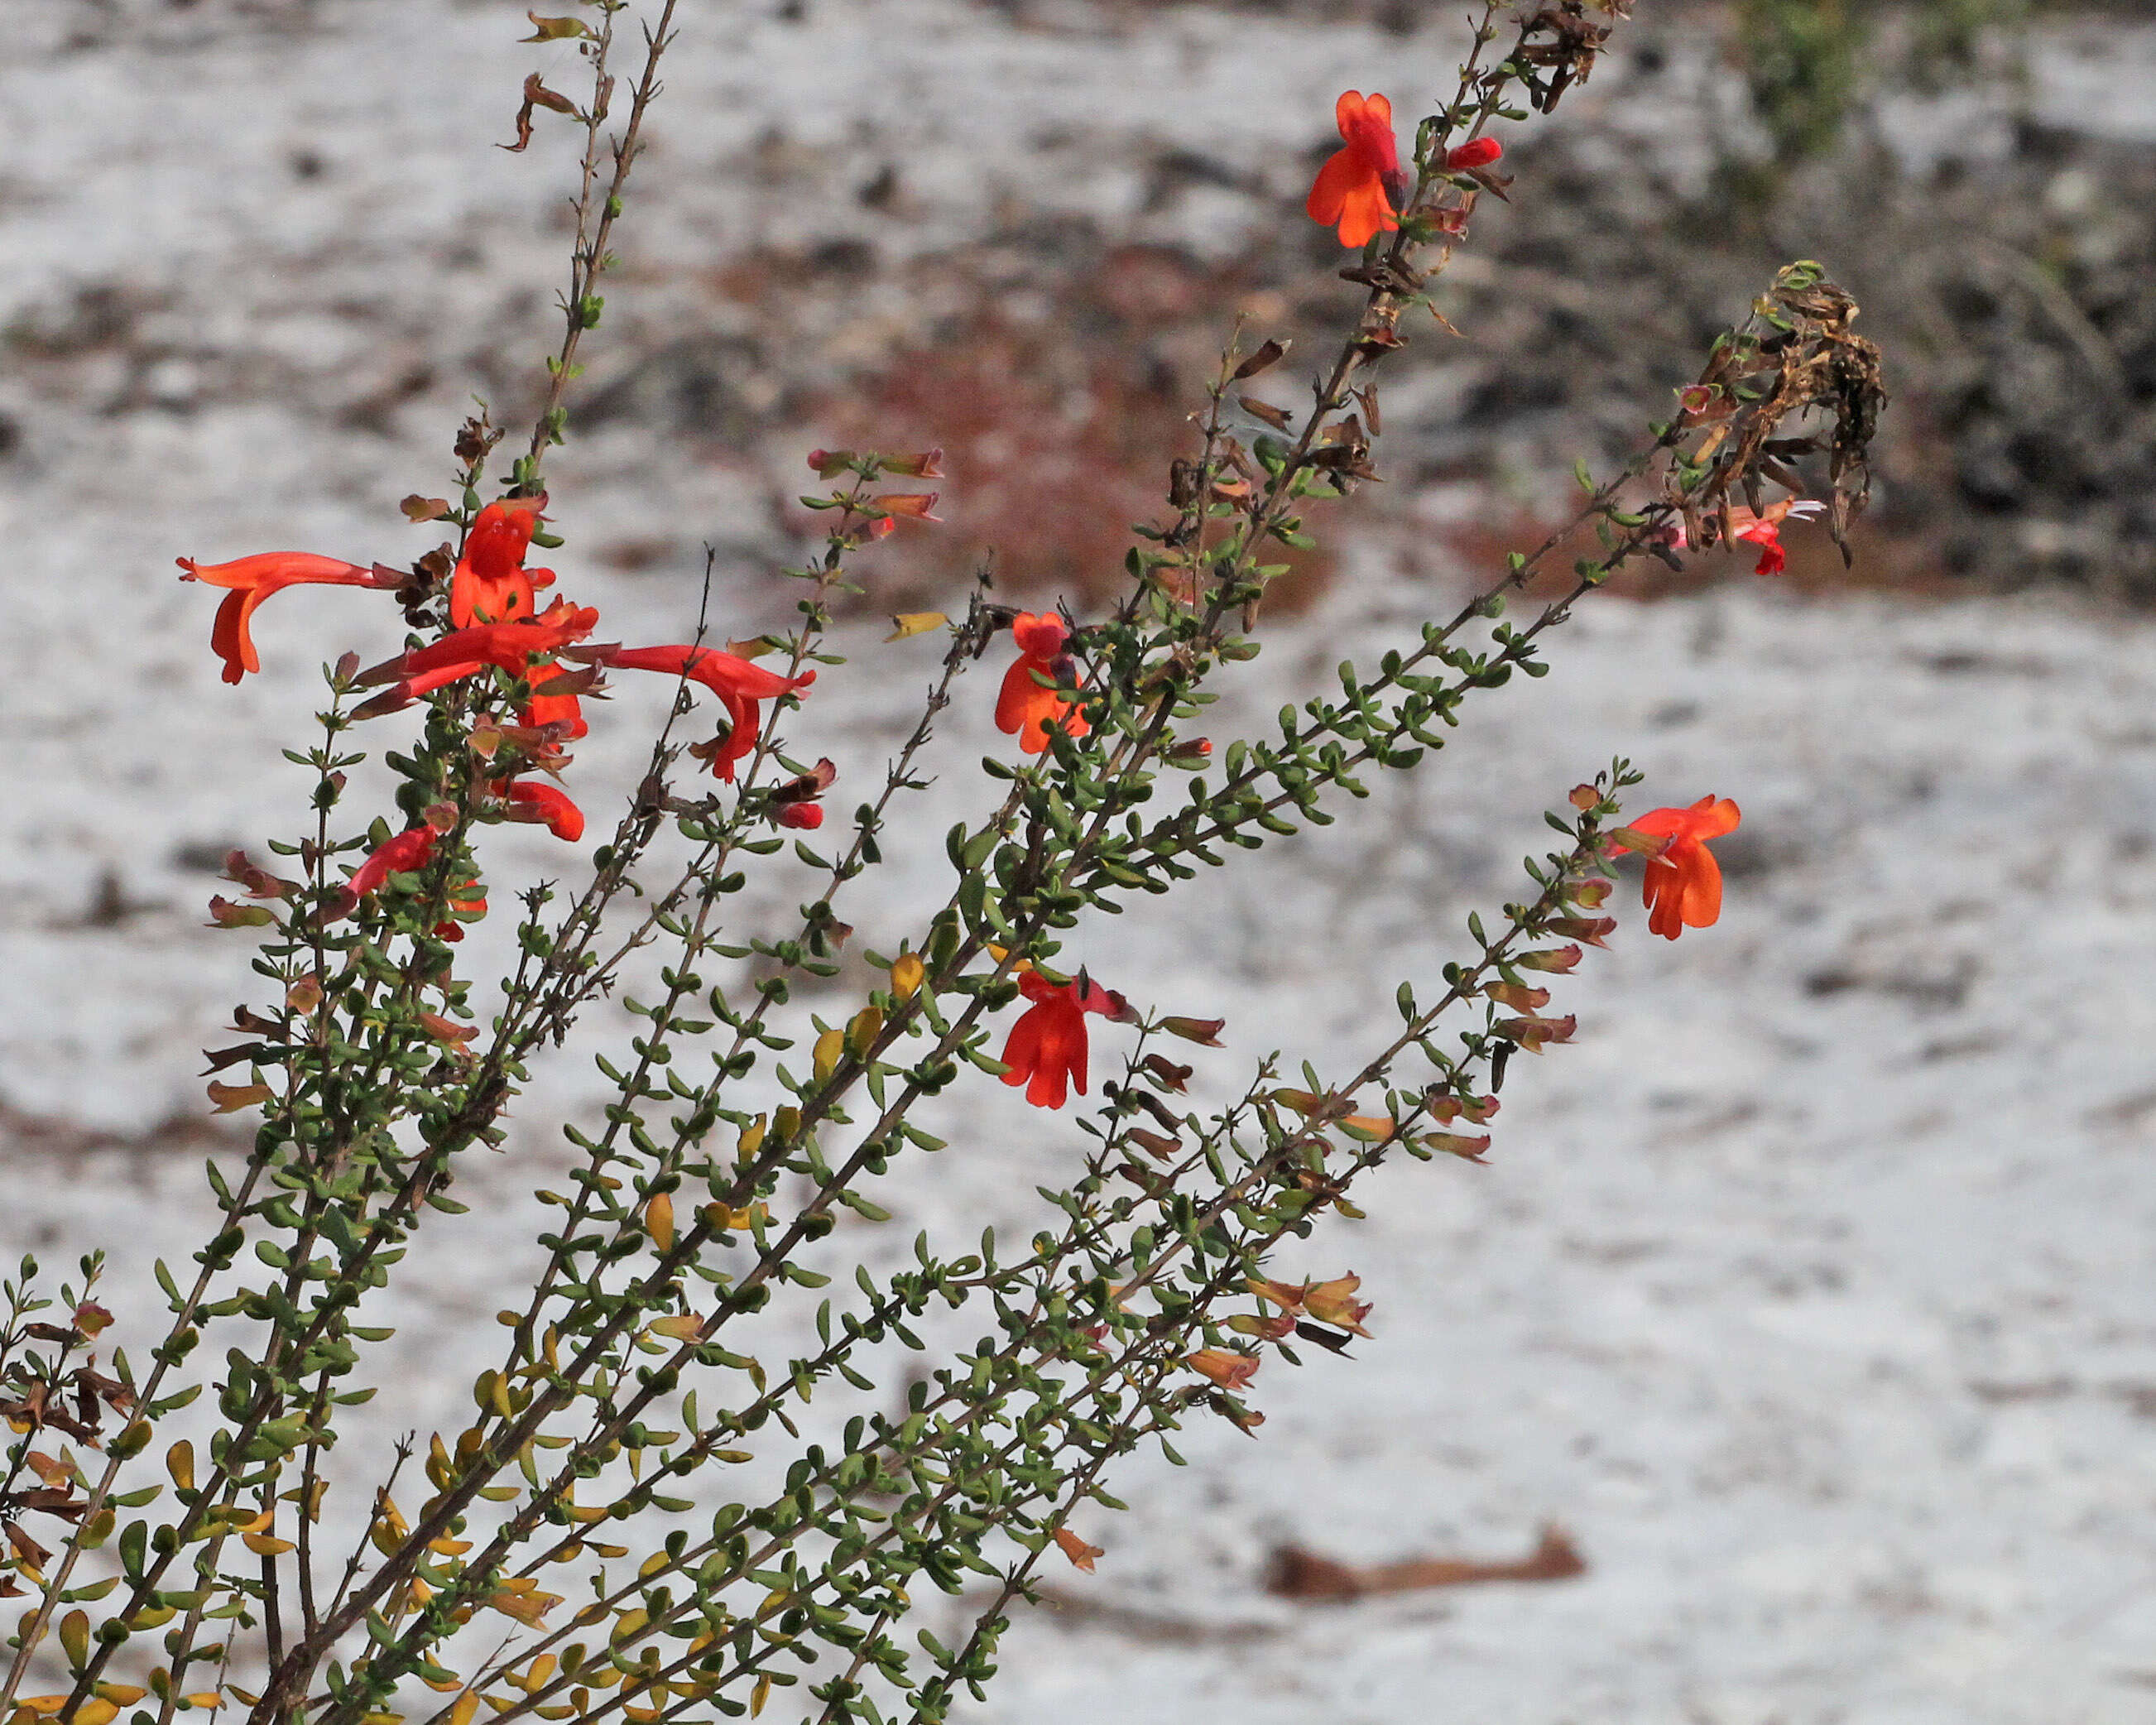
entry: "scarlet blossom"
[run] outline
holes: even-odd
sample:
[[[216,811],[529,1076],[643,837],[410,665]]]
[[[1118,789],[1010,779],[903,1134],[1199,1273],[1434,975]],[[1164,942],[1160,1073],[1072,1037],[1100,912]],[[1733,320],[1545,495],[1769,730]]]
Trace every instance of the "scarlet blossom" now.
[[[286,587],[300,584],[329,584],[381,588],[388,583],[371,569],[324,556],[297,552],[270,552],[207,566],[185,557],[177,560],[186,580],[198,580],[228,590],[213,621],[212,649],[224,661],[223,680],[236,685],[246,672],[260,670],[259,659],[249,628],[254,610],[266,598]]]
[[[1074,702],[1057,694],[1053,687],[1043,685],[1066,680],[1060,664],[1070,632],[1062,618],[1055,614],[1019,613],[1014,620],[1011,633],[1021,655],[1008,670],[999,691],[995,717],[999,731],[1019,735],[1022,752],[1035,755],[1047,749],[1047,730],[1052,726],[1074,738],[1086,736],[1090,727]]]
[[[545,824],[557,837],[571,843],[582,838],[586,819],[578,806],[557,787],[543,782],[515,781],[498,788],[506,803],[506,813],[512,821]]]
[[[1367,98],[1351,90],[1340,96],[1336,105],[1336,122],[1345,145],[1322,166],[1306,201],[1306,214],[1322,225],[1336,226],[1342,244],[1359,249],[1381,231],[1395,231],[1399,225],[1394,200],[1404,198],[1408,185],[1400,168],[1389,99],[1375,92]]]
[[[1065,1105],[1070,1086],[1082,1096],[1087,1090],[1088,1036],[1084,1017],[1088,1013],[1118,1017],[1127,1009],[1119,996],[1091,983],[1052,983],[1030,971],[1019,978],[1021,993],[1034,1004],[1014,1024],[1000,1058],[1009,1069],[1002,1078],[1008,1086],[1026,1085],[1026,1100],[1034,1106],[1058,1110]]]
[[[1760,547],[1760,554],[1753,572],[1763,575],[1779,574],[1786,568],[1787,557],[1779,536],[1782,525],[1788,519],[1806,520],[1822,513],[1825,506],[1812,500],[1784,499],[1758,512],[1739,506],[1730,511],[1731,537]],[[1674,520],[1661,531],[1669,544],[1680,550],[1689,548],[1682,521]]]
[[[1643,880],[1643,902],[1649,911],[1651,932],[1675,940],[1685,927],[1706,927],[1719,918],[1722,892],[1721,868],[1704,842],[1736,830],[1742,817],[1737,803],[1708,795],[1688,807],[1656,809],[1630,824],[1633,832],[1667,839],[1661,852],[1649,859]]]
[[[1484,167],[1502,157],[1502,145],[1494,138],[1485,136],[1472,139],[1447,151],[1445,165],[1448,172],[1462,172]]]
[[[759,734],[759,702],[808,687],[817,675],[813,670],[792,677],[765,670],[737,655],[718,649],[682,644],[634,649],[611,648],[593,654],[598,662],[615,668],[654,671],[698,681],[717,695],[728,713],[729,731],[712,746],[696,751],[721,782],[732,782],[736,763],[752,752]]]
[[[814,801],[803,801],[780,805],[775,817],[778,824],[787,828],[813,830],[820,828],[825,815],[821,804]]]
[[[552,570],[525,568],[523,562],[546,501],[542,497],[506,499],[485,505],[472,523],[451,580],[449,621],[458,629],[484,623],[507,623],[530,617],[535,609],[534,589],[549,584],[554,578]]]
[[[422,824],[402,832],[373,850],[346,885],[352,903],[379,890],[391,874],[411,872],[422,868],[431,859],[439,835],[432,825]]]
[[[1760,554],[1753,572],[1762,575],[1779,574],[1787,567],[1787,556],[1780,538],[1780,526],[1784,519],[1793,517],[1801,520],[1820,512],[1825,506],[1811,501],[1784,500],[1758,513],[1743,509],[1732,511],[1734,538],[1759,546]]]

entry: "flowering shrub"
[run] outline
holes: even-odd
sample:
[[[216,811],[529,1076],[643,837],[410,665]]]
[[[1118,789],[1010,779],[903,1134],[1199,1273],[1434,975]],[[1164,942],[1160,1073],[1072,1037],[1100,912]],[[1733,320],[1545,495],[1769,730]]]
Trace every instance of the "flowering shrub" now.
[[[1546,553],[1247,739],[1207,737],[1209,679],[1260,649],[1248,631],[1309,499],[1350,496],[1377,475],[1380,383],[1480,199],[1507,184],[1491,128],[1557,105],[1613,25],[1559,0],[1502,31],[1486,9],[1452,100],[1420,121],[1404,155],[1383,96],[1343,97],[1308,213],[1359,248],[1341,275],[1364,290],[1306,407],[1247,393],[1284,358],[1277,342],[1230,349],[1103,615],[1014,611],[983,590],[956,616],[898,619],[899,636],[941,633],[943,669],[883,781],[844,821],[827,818],[830,760],[794,758],[823,675],[870,675],[830,651],[829,611],[855,562],[896,530],[934,531],[938,454],[818,450],[819,554],[799,570],[799,625],[755,640],[596,642],[601,618],[527,556],[550,527],[543,465],[567,429],[567,400],[673,23],[666,0],[617,137],[607,132],[620,0],[537,38],[582,44],[592,85],[580,102],[528,78],[519,143],[552,112],[584,127],[587,153],[563,339],[531,441],[498,471],[502,432],[482,415],[457,443],[454,500],[412,497],[405,511],[453,524],[455,548],[401,569],[307,552],[181,562],[187,578],[226,589],[210,630],[224,679],[257,670],[253,608],[297,582],[355,587],[403,614],[408,647],[363,670],[346,654],[331,672],[301,835],[230,857],[217,926],[254,931],[265,998],[217,1050],[211,1101],[258,1122],[252,1153],[208,1176],[223,1216],[192,1268],[159,1267],[172,1317],[146,1358],[99,1360],[96,1260],[51,1322],[27,1279],[5,1289],[4,1594],[20,1602],[6,1704],[12,1725],[244,1712],[251,1723],[603,1720],[762,1713],[822,1720],[946,1717],[1052,1552],[1089,1569],[1111,1463],[1216,1414],[1249,1431],[1261,1371],[1364,1333],[1372,1307],[1353,1272],[1291,1285],[1266,1273],[1283,1240],[1357,1214],[1351,1193],[1369,1168],[1400,1157],[1482,1161],[1507,1062],[1571,1040],[1552,988],[1619,929],[1604,914],[1616,859],[1642,856],[1650,928],[1671,937],[1714,923],[1722,880],[1707,842],[1736,826],[1712,794],[1623,822],[1620,761],[1571,791],[1519,901],[1470,923],[1460,961],[1398,984],[1399,1024],[1353,1070],[1283,1085],[1276,1056],[1249,1065],[1224,1107],[1187,1101],[1193,1065],[1229,1028],[1132,999],[1057,958],[1087,916],[1164,892],[1364,791],[1362,775],[1421,769],[1462,707],[1516,672],[1540,675],[1538,641],[1630,560],[1758,547],[1777,568],[1779,531],[1815,508],[1839,539],[1881,395],[1852,305],[1815,267],[1787,269],[1641,444],[1578,506],[1601,554],[1578,562],[1568,588],[1522,624],[1505,611]],[[538,1268],[472,1389],[472,1422],[392,1457],[338,1447],[341,1409],[367,1399],[388,1332],[366,1321],[429,1213],[458,1209],[465,1159],[503,1141],[530,1062],[654,947],[664,960],[602,1126],[563,1128],[577,1154],[564,1189],[537,1194]],[[840,1208],[876,1223],[893,1163],[938,1149],[937,1111],[963,1113],[980,1085],[1020,1086],[1045,1128],[1111,1067],[1040,1229],[1017,1245],[922,1239],[911,1266],[823,1294]],[[983,659],[1003,670],[993,713],[1016,757],[983,761],[978,818],[952,829],[948,900],[921,925],[881,937],[872,987],[829,1022],[796,1011],[797,983],[837,975],[852,882],[914,837],[905,822],[933,732]],[[458,942],[472,924],[506,913],[490,880],[487,829],[530,823],[568,845],[607,794],[574,773],[585,702],[629,672],[673,681],[675,709],[576,884],[521,887],[512,966],[482,992]],[[894,1384],[937,1311],[992,1314],[986,1334],[891,1396],[865,1399],[840,1437],[803,1441],[797,1416],[818,1394]],[[751,871],[793,840],[821,883],[797,921],[733,927]],[[979,1584],[957,1645],[904,1636],[922,1584]],[[353,809],[350,771],[377,747],[399,779],[393,811]],[[758,1326],[807,1301],[818,1345],[768,1364]],[[784,1456],[783,1488],[764,1495],[723,1485],[726,1469]]]

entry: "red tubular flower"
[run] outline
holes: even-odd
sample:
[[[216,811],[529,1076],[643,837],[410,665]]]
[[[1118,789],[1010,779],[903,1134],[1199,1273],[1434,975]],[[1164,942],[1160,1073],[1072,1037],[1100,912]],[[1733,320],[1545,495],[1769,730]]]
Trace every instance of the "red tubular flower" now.
[[[1029,1103],[1055,1110],[1064,1106],[1071,1084],[1082,1096],[1087,1089],[1088,1037],[1084,1020],[1086,1013],[1115,1015],[1123,1009],[1121,1000],[1111,992],[1091,983],[1053,984],[1030,971],[1019,978],[1020,992],[1034,1004],[1013,1026],[1000,1059],[1009,1068],[1002,1081],[1013,1086],[1024,1083]]]
[[[223,680],[237,684],[246,672],[261,669],[249,627],[253,610],[266,598],[285,587],[299,584],[331,584],[380,588],[386,583],[370,569],[327,557],[299,552],[274,552],[254,555],[223,563],[204,566],[187,557],[177,560],[186,580],[198,580],[229,590],[214,617],[212,649],[224,662]]]
[[[1047,749],[1047,729],[1053,726],[1075,738],[1086,735],[1090,726],[1072,703],[1040,680],[1063,680],[1059,664],[1070,634],[1067,626],[1057,614],[1019,613],[1014,621],[1011,632],[1021,655],[1007,670],[997,701],[996,722],[1002,732],[1019,734],[1023,752],[1039,754]]]
[[[1445,166],[1449,172],[1460,172],[1483,167],[1500,158],[1502,154],[1502,145],[1494,138],[1486,136],[1473,139],[1447,151]]]
[[[557,600],[543,616],[519,622],[478,624],[456,629],[424,648],[412,649],[390,665],[406,680],[445,670],[468,675],[490,665],[522,675],[535,658],[552,655],[583,639],[597,624],[598,614],[594,608],[581,608]]]
[[[421,824],[402,832],[372,850],[346,885],[353,903],[379,889],[391,874],[411,872],[424,866],[432,856],[439,835],[431,825]]]
[[[814,830],[823,824],[824,812],[820,803],[811,799],[780,805],[775,816],[778,824],[791,829]]]
[[[1651,932],[1675,940],[1685,927],[1706,927],[1718,919],[1722,894],[1721,868],[1704,842],[1736,830],[1742,817],[1737,803],[1708,795],[1689,807],[1656,809],[1631,824],[1632,831],[1668,840],[1661,853],[1649,859],[1643,880],[1643,902],[1649,911]]]
[[[534,590],[553,581],[552,570],[524,568],[524,560],[546,500],[542,497],[507,499],[488,504],[473,521],[453,576],[450,593],[450,621],[459,630],[477,624],[502,624],[530,618],[535,608]]]
[[[544,782],[514,781],[499,788],[506,800],[507,817],[515,821],[546,824],[557,837],[572,843],[582,838],[586,821],[581,810],[561,788]]]
[[[1789,499],[1770,505],[1758,514],[1745,509],[1732,510],[1733,537],[1760,547],[1760,554],[1753,572],[1764,576],[1782,573],[1787,567],[1787,554],[1780,536],[1781,524],[1789,518],[1804,519],[1820,512],[1825,506],[1815,501]]]
[[[718,696],[726,710],[730,729],[708,752],[698,751],[719,780],[732,783],[736,763],[752,750],[759,734],[759,702],[803,689],[814,683],[816,673],[811,670],[793,678],[760,668],[749,660],[719,649],[681,644],[637,649],[610,649],[596,655],[598,662],[616,668],[654,671],[700,682]]]
[[[1345,145],[1323,164],[1306,201],[1306,214],[1322,225],[1336,225],[1342,244],[1359,249],[1380,231],[1395,231],[1399,225],[1393,199],[1404,198],[1408,186],[1400,169],[1389,99],[1375,92],[1367,98],[1353,90],[1341,95],[1336,105],[1336,121]]]

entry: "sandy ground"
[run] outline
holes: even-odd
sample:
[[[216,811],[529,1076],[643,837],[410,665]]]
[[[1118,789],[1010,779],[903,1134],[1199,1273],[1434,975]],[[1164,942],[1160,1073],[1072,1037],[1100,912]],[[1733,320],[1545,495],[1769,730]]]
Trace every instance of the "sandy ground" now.
[[[1513,1068],[1491,1167],[1401,1169],[1355,1224],[1306,1248],[1312,1271],[1359,1271],[1378,1310],[1358,1359],[1262,1377],[1263,1436],[1195,1433],[1187,1471],[1138,1461],[1122,1485],[1134,1513],[1086,1530],[1109,1552],[1074,1608],[1017,1633],[983,1720],[1640,1725],[2102,1725],[2156,1718],[2156,1314],[2148,1285],[2156,1014],[2156,641],[2148,624],[2048,602],[1810,605],[1746,586],[1677,604],[1596,606],[1557,639],[1551,678],[1487,696],[1437,767],[1204,888],[1204,916],[1137,914],[1087,932],[1078,953],[1134,995],[1232,1019],[1222,1081],[1273,1047],[1344,1064],[1389,1017],[1393,978],[1433,973],[1470,907],[1508,896],[1544,808],[1615,752],[1646,768],[1651,802],[1730,794],[1746,808],[1722,924],[1666,947],[1638,918],[1565,995],[1580,1043]],[[198,927],[217,850],[291,827],[300,779],[275,754],[313,706],[321,660],[393,645],[394,620],[341,593],[285,594],[259,625],[266,671],[236,691],[216,681],[205,595],[169,579],[172,557],[291,546],[394,559],[420,549],[394,500],[441,483],[439,448],[479,370],[544,341],[562,144],[501,154],[519,59],[515,8],[380,0],[310,13],[56,8],[0,81],[16,144],[0,174],[0,316],[18,331],[0,388],[15,440],[0,470],[16,669],[0,694],[7,820],[0,843],[0,1244],[125,1248],[124,1313],[150,1250],[183,1257],[198,1210],[198,1144],[156,1123],[200,1109],[195,1053],[249,983],[243,943]],[[1180,9],[1138,33],[1010,26],[973,7],[891,2],[790,27],[747,7],[682,42],[640,244],[675,267],[626,272],[612,293],[660,298],[752,236],[814,236],[814,193],[903,157],[911,200],[879,243],[946,244],[1011,195],[1231,238],[1244,208],[1227,196],[1148,215],[1135,162],[1163,137],[1248,156],[1285,197],[1304,169],[1276,121],[1392,73],[1397,39]],[[565,575],[629,635],[665,639],[694,606],[687,574],[579,567],[578,547],[664,518],[726,547],[772,542],[767,474],[610,434],[561,462]],[[556,1165],[545,1122],[593,1106],[596,1081],[567,1064],[541,1071],[521,1138],[398,1304],[404,1372],[379,1406],[374,1435],[451,1417],[515,1262],[531,1167]],[[1591,1564],[1579,1581],[1294,1609],[1260,1589],[1266,1551],[1294,1540],[1349,1560],[1523,1551],[1546,1519],[1565,1524]],[[997,1096],[969,1105],[952,1151],[894,1183],[897,1228],[1014,1224],[1080,1140]],[[1372,554],[1241,677],[1229,711],[1255,728],[1279,701],[1323,691],[1332,663],[1408,634],[1454,575]],[[925,680],[928,652],[858,638],[856,662],[827,676],[796,736],[865,776],[899,723],[889,688]],[[871,883],[855,906],[865,942],[906,927],[947,873],[932,839]],[[996,745],[981,682],[950,725],[928,834],[980,800],[967,758]],[[580,757],[578,787],[627,786],[652,702],[622,699]],[[728,628],[774,620],[777,591],[744,557],[722,566]],[[504,868],[561,865],[529,836],[502,845]],[[758,179],[775,123],[802,162]],[[86,917],[110,870],[119,914]]]

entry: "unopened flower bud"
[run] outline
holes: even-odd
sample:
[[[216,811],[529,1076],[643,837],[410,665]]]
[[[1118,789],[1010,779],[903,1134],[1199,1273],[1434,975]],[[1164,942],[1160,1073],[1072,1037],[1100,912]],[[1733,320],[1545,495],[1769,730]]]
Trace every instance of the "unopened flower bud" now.
[[[1606,945],[1603,937],[1614,931],[1617,926],[1615,919],[1609,917],[1559,917],[1550,919],[1544,926],[1550,933],[1599,947]]]
[[[1090,1574],[1095,1571],[1095,1559],[1105,1553],[1103,1548],[1091,1545],[1068,1529],[1058,1527],[1052,1535],[1059,1548],[1075,1567]]]
[[[1570,1042],[1576,1030],[1577,1020],[1573,1014],[1560,1019],[1525,1016],[1500,1020],[1492,1027],[1494,1033],[1531,1053],[1539,1053],[1548,1044]]]
[[[1246,1387],[1261,1363],[1256,1357],[1225,1350],[1208,1348],[1187,1356],[1183,1363],[1223,1389],[1235,1390]]]
[[[1486,1163],[1485,1154],[1492,1141],[1489,1135],[1469,1136],[1444,1132],[1433,1132],[1422,1135],[1419,1141],[1427,1148],[1448,1153],[1476,1163]]]
[[[890,974],[892,995],[901,1001],[909,999],[919,990],[925,978],[925,965],[918,954],[909,952],[901,955],[891,965]]]

